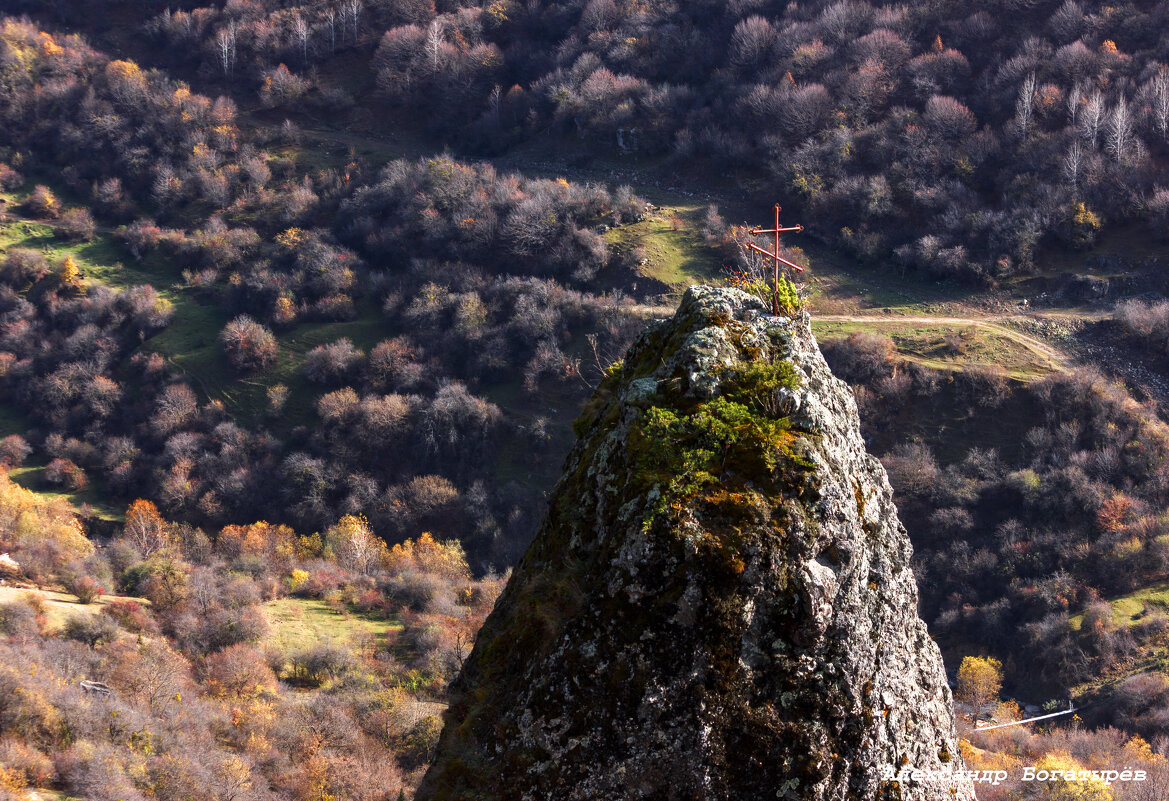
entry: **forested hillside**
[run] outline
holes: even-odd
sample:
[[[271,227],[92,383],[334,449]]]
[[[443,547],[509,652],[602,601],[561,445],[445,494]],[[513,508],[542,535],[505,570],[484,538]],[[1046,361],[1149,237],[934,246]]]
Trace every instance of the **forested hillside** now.
[[[477,389],[519,399],[550,388],[572,403],[592,381],[564,351],[590,333],[596,353],[619,353],[641,322],[623,311],[621,297],[592,289],[602,271],[628,270],[589,226],[638,220],[646,205],[629,191],[522,178],[438,155],[417,161],[395,161],[361,176],[358,166],[304,173],[254,144],[238,127],[234,103],[195,94],[187,86],[125,60],[111,60],[74,37],[55,37],[26,22],[7,20],[1,32],[10,58],[2,108],[10,156],[3,172],[19,214],[55,224],[60,237],[95,238],[95,213],[122,263],[85,276],[31,247],[11,247],[0,266],[6,307],[4,392],[34,420],[49,456],[69,462],[78,483],[97,478],[116,496],[148,495],[191,522],[221,524],[259,513],[308,529],[324,527],[344,513],[364,513],[387,539],[399,538],[419,524],[465,539],[477,566],[509,563],[529,536],[542,486],[524,478],[541,464],[554,470],[566,426],[552,427],[540,414],[505,413]],[[126,280],[139,277],[170,284],[172,298]],[[29,184],[19,170],[45,175],[59,189]],[[182,331],[150,340],[176,316]],[[79,234],[67,232],[74,218],[88,221]]]
[[[505,583],[498,575],[472,579],[461,545],[424,534],[389,548],[372,534],[365,520],[348,515],[321,534],[300,538],[288,527],[259,522],[225,527],[213,540],[191,526],[165,521],[150,502],[139,500],[129,508],[124,529],[97,549],[65,502],[48,502],[15,484],[0,470],[0,548],[14,555],[22,579],[57,591],[10,586],[11,571],[0,584],[0,799],[24,799],[26,788],[60,787],[74,798],[133,801],[149,798],[260,801],[266,799],[396,801],[418,781],[438,735],[441,692],[468,651],[472,637]]]
[[[693,281],[761,288],[748,223],[769,220],[773,203],[808,229],[787,254],[811,269],[798,279],[832,370],[854,386],[868,448],[883,459],[916,554],[922,614],[953,672],[967,654],[1003,660],[1004,692],[1025,702],[1063,701],[1070,693],[1086,704],[1084,718],[1117,730],[1060,734],[1059,747],[1081,761],[1095,748],[1152,763],[1169,747],[1169,5],[1162,3],[1005,0],[979,4],[769,0],[10,0],[0,5],[0,549],[16,557],[20,582],[78,598],[95,587],[133,599],[105,605],[70,634],[52,603],[2,598],[4,647],[31,653],[40,677],[17,681],[32,707],[0,708],[0,765],[19,764],[23,782],[69,789],[88,798],[184,795],[164,789],[160,750],[200,767],[173,786],[269,787],[276,798],[409,797],[435,737],[432,716],[504,574],[525,551],[574,437],[572,421],[648,320],[672,314],[681,288]],[[165,664],[200,722],[181,737],[170,705],[143,707],[130,683],[135,658]],[[108,681],[143,723],[116,735],[97,730],[74,685],[82,674]],[[308,721],[291,686],[340,708],[342,739],[325,741],[280,721]],[[289,643],[343,619],[346,641],[374,642],[357,653],[299,654]],[[967,755],[984,765],[1056,749],[1044,737],[978,741],[996,752]],[[153,510],[159,544],[127,543],[127,509]],[[425,548],[430,556],[394,561],[385,547]],[[172,739],[164,750],[130,735],[163,731]],[[356,531],[367,548],[359,565],[345,545]],[[351,722],[384,710],[377,732]]]
[[[675,165],[703,163],[754,190],[768,183],[804,211],[817,235],[863,260],[889,261],[934,275],[984,283],[1035,270],[1045,251],[1088,247],[1102,230],[1144,220],[1159,237],[1169,216],[1166,146],[1169,141],[1168,11],[1160,4],[1009,0],[978,9],[947,1],[909,5],[848,0],[800,5],[754,0],[738,2],[511,2],[436,3],[426,0],[332,3],[254,1],[162,12],[145,26],[169,54],[160,60],[285,111],[314,110],[361,119],[369,94],[409,116],[420,115],[428,132],[474,153],[494,153],[530,140],[561,135],[595,151],[670,156]]]

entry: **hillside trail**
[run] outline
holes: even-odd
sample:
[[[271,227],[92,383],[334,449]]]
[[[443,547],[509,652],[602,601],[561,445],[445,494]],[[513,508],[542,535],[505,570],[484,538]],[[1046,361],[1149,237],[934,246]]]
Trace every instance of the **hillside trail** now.
[[[1022,346],[1049,362],[1057,372],[1068,372],[1076,368],[1076,361],[1066,352],[1014,327],[1009,324],[1038,319],[1096,321],[1106,318],[1105,314],[1097,312],[1044,311],[1027,314],[989,315],[972,314],[967,316],[939,315],[847,314],[813,314],[813,321],[831,323],[856,323],[876,326],[906,324],[960,327],[971,326],[990,331]],[[646,317],[667,317],[674,313],[673,307],[662,305],[648,305],[642,304],[631,307],[631,312]]]
[[[921,325],[958,326],[971,326],[990,331],[1022,346],[1044,358],[1061,372],[1069,372],[1076,364],[1065,352],[1039,339],[1002,323],[1018,322],[1027,318],[1036,319],[1045,316],[1041,314],[1028,315],[1000,315],[984,317],[972,316],[935,316],[851,315],[817,315],[814,319],[824,322],[868,323],[877,325],[905,323]]]

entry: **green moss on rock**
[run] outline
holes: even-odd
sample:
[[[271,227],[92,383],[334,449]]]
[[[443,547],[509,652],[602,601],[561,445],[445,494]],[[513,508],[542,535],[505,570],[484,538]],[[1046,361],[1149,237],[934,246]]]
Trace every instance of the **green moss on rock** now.
[[[537,535],[483,628],[457,682],[436,758],[418,794],[420,799],[593,801],[597,799],[892,798],[875,773],[896,754],[911,753],[934,765],[940,750],[954,754],[952,723],[940,713],[949,699],[937,654],[917,619],[907,541],[896,519],[883,471],[863,450],[848,389],[830,377],[805,319],[769,318],[759,300],[733,290],[690,288],[675,317],[649,328],[604,380],[575,423],[578,440]],[[874,700],[894,691],[925,715],[912,720],[873,714]],[[902,648],[878,645],[869,635],[885,628],[913,639]],[[866,586],[870,574],[879,578],[880,594]]]

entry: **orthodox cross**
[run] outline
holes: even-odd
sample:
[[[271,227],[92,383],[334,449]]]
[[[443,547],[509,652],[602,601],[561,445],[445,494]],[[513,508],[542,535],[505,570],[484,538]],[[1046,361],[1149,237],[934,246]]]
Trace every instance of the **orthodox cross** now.
[[[774,252],[763,249],[753,243],[748,243],[746,247],[772,259],[774,268],[773,279],[773,312],[777,317],[780,313],[778,295],[779,267],[781,263],[799,272],[804,272],[804,268],[780,256],[780,234],[788,232],[801,232],[805,229],[799,224],[788,227],[781,227],[779,220],[779,215],[781,208],[779,204],[775,204],[774,208],[775,216],[775,226],[771,229],[754,228],[749,232],[753,235],[768,234],[774,234]]]

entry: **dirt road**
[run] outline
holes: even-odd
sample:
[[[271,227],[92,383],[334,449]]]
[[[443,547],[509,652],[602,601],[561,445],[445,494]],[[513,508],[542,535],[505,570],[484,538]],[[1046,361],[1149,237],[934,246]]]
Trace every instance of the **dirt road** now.
[[[877,326],[894,326],[907,324],[982,328],[1021,345],[1049,362],[1054,370],[1065,372],[1075,368],[1075,361],[1065,352],[1037,338],[1004,324],[1009,322],[1030,319],[1068,319],[1072,314],[1060,312],[1049,314],[1040,312],[1028,315],[972,316],[937,316],[927,315],[909,316],[882,314],[844,315],[812,315],[815,322],[859,323]],[[662,305],[642,305],[632,307],[633,313],[646,317],[669,317],[675,312],[674,307]],[[1086,314],[1079,319],[1092,320],[1099,319],[1104,315]]]
[[[814,320],[822,322],[838,322],[861,323],[876,325],[890,325],[909,324],[963,327],[968,326],[984,329],[1017,343],[1049,361],[1055,369],[1064,372],[1071,370],[1075,366],[1072,359],[1064,352],[1036,338],[1000,323],[1028,318],[1023,315],[1016,315],[997,317],[911,316],[873,315],[815,315]],[[1043,315],[1033,315],[1037,318]]]

